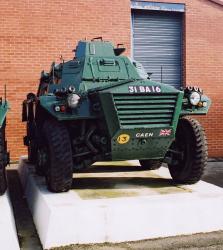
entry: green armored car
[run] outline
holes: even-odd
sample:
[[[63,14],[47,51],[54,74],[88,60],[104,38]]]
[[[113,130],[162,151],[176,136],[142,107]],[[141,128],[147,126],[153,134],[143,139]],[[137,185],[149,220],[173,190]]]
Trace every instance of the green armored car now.
[[[72,186],[72,173],[88,167],[97,161],[111,161],[139,159],[142,169],[149,170],[159,168],[163,162],[167,162],[172,179],[177,183],[191,184],[199,181],[205,168],[207,159],[207,145],[204,131],[199,122],[187,115],[205,115],[210,107],[210,99],[204,95],[202,90],[197,87],[189,87],[179,90],[159,82],[151,81],[143,69],[142,65],[122,55],[125,49],[120,46],[114,47],[110,42],[94,39],[90,41],[80,41],[75,51],[75,56],[72,60],[58,64],[53,63],[49,73],[42,71],[37,94],[29,93],[23,104],[23,120],[27,125],[27,134],[24,138],[24,143],[28,148],[28,160],[35,164],[37,173],[46,177],[48,189],[54,192],[61,192],[69,190]]]
[[[7,114],[9,108],[8,103],[7,101],[0,98],[0,195],[3,195],[5,192],[7,188],[7,184],[6,173],[5,169],[7,165],[9,162],[9,154],[7,151],[7,143],[5,137],[6,118],[6,114]]]

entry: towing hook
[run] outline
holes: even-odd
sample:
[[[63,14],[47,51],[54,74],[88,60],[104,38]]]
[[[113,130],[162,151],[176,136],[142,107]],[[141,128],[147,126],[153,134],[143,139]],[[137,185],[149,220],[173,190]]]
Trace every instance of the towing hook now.
[[[140,139],[139,142],[142,146],[143,145],[147,143],[147,140],[145,139]]]

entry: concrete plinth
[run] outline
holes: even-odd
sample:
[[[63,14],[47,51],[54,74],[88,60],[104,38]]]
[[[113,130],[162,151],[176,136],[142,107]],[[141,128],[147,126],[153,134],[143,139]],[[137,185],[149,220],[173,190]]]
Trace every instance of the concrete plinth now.
[[[35,175],[33,166],[26,164],[24,159],[21,159],[19,171],[24,190],[41,241],[44,249],[58,246],[74,244],[130,241],[180,235],[190,234],[202,232],[209,232],[223,229],[223,189],[201,181],[197,184],[188,186],[174,186],[171,180],[167,169],[163,167],[155,171],[139,171],[138,161],[133,161],[124,163],[102,163],[85,173],[75,174],[73,189],[66,193],[58,194],[54,194],[47,191],[44,178]]]
[[[14,218],[8,192],[7,192],[2,196],[0,196],[0,249],[9,250],[18,250],[20,249],[18,241],[17,235]]]

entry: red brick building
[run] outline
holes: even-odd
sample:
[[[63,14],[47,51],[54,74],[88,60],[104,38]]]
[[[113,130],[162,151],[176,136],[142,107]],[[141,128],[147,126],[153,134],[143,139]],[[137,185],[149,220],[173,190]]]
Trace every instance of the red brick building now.
[[[39,1],[30,0],[10,1],[1,1],[0,8],[0,95],[3,95],[3,85],[7,83],[8,97],[11,104],[11,110],[8,116],[7,134],[9,147],[13,161],[18,159],[19,155],[26,154],[26,150],[23,146],[23,136],[25,132],[25,128],[21,121],[21,104],[27,92],[36,92],[41,69],[49,69],[52,60],[58,61],[61,53],[65,59],[70,59],[73,55],[72,50],[76,45],[77,41],[85,38],[90,39],[97,36],[102,36],[106,40],[110,40],[114,43],[124,43],[127,48],[127,54],[140,58],[141,52],[149,61],[154,49],[158,54],[162,46],[162,38],[158,34],[160,44],[157,42],[155,33],[166,34],[166,27],[172,39],[175,35],[176,30],[179,38],[171,44],[177,41],[176,46],[172,46],[179,51],[171,52],[165,60],[170,58],[170,64],[174,67],[165,75],[165,64],[164,68],[164,78],[173,77],[177,75],[176,84],[184,85],[189,84],[199,85],[212,99],[213,103],[209,114],[201,120],[206,130],[209,144],[209,155],[213,157],[223,157],[223,82],[222,78],[223,66],[223,1],[219,0],[172,0],[153,1],[107,0],[69,0],[59,1],[55,0]],[[149,32],[145,23],[142,34],[140,21],[158,17],[158,24],[160,30],[154,26]],[[153,38],[150,48],[143,43],[143,35]],[[176,24],[169,22],[172,17],[173,22],[178,19],[178,27],[174,31],[170,28]],[[165,44],[173,41],[164,36]],[[168,21],[160,25],[159,20],[163,18]],[[157,50],[156,44],[161,45]],[[148,52],[148,48],[153,51]],[[153,55],[153,59],[158,56]],[[161,60],[162,55],[158,55]],[[175,57],[171,58],[173,53]]]

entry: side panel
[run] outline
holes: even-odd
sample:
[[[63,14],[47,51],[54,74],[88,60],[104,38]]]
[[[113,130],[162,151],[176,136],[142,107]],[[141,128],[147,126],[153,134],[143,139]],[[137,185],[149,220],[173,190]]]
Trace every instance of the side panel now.
[[[112,160],[139,159],[163,159],[166,153],[174,138],[174,130],[172,127],[164,128],[160,128],[144,129],[146,128],[124,130],[122,129],[118,130],[115,136],[111,139],[112,147]]]
[[[67,120],[86,119],[91,119],[95,118],[94,114],[91,112],[90,107],[89,101],[87,98],[82,100],[81,103],[78,108],[74,110],[70,110],[66,112],[57,112],[54,110],[54,106],[63,104],[64,101],[60,100],[56,100],[58,99],[54,96],[41,96],[40,99],[40,103],[43,108],[51,115],[57,119],[60,120]]]
[[[2,126],[6,117],[7,111],[8,113],[9,106],[7,102],[2,102],[2,105],[0,105],[0,128]]]

